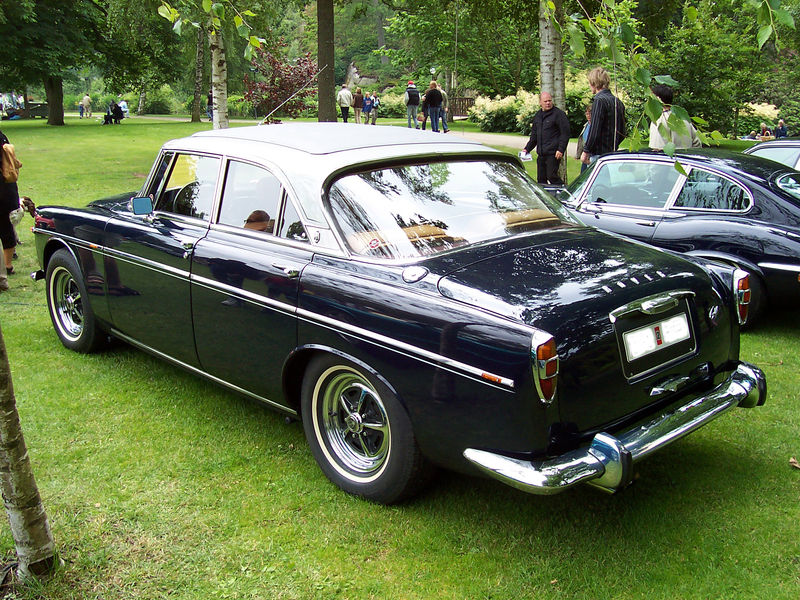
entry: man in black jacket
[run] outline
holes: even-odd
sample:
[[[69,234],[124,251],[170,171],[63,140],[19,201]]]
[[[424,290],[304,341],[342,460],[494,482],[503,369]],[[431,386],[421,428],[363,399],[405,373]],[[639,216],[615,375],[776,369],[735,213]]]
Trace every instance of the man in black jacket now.
[[[542,91],[540,95],[540,103],[541,109],[534,115],[530,139],[524,148],[525,152],[529,154],[532,149],[537,148],[537,182],[542,183],[548,183],[558,185],[564,185],[558,173],[561,159],[566,151],[569,140],[570,127],[566,114],[560,109],[554,106],[551,93]]]

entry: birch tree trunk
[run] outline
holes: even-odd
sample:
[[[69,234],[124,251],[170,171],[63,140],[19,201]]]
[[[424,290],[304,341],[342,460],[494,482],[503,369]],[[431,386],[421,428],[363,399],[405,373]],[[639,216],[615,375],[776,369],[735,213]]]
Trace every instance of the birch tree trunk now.
[[[208,30],[211,59],[211,79],[213,99],[213,129],[224,129],[229,127],[227,100],[227,64],[223,37],[221,31],[216,31],[210,23]]]
[[[204,53],[205,40],[205,36],[202,28],[198,28],[197,35],[196,60],[195,67],[194,94],[191,122],[201,122],[201,102],[203,90]]]
[[[546,91],[552,94],[554,105],[566,112],[566,100],[563,49],[561,38],[553,23],[547,8],[548,0],[540,0],[539,9],[540,59],[540,74],[541,82],[540,91]],[[563,0],[552,0],[555,7],[555,18],[563,24]],[[564,183],[567,183],[567,152],[560,162],[559,175]]]
[[[137,115],[143,115],[145,111],[146,97],[146,91],[143,86],[139,96],[139,100],[137,110]]]
[[[2,333],[0,328],[0,486],[19,562],[18,573],[21,578],[31,576],[40,577],[49,573],[55,565],[55,551],[53,538],[32,470],[19,418],[12,384],[10,367]]]

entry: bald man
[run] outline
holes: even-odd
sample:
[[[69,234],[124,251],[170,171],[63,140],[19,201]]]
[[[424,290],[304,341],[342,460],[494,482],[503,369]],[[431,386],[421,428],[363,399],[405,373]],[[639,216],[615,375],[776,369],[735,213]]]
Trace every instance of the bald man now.
[[[564,185],[558,173],[561,159],[566,151],[569,140],[570,129],[568,119],[564,111],[554,106],[552,96],[549,92],[543,91],[540,94],[540,103],[541,109],[533,116],[532,131],[530,138],[524,149],[529,154],[535,147],[537,152],[537,182],[545,184]]]

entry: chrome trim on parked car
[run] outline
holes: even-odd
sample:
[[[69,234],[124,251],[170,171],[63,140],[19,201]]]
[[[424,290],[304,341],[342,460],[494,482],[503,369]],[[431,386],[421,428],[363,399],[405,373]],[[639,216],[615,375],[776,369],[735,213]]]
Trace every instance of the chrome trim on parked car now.
[[[793,265],[787,264],[766,262],[762,262],[757,265],[762,269],[769,269],[800,273],[800,265]]]
[[[410,355],[422,358],[435,363],[440,367],[457,373],[466,374],[485,384],[507,390],[515,388],[515,380],[487,372],[481,369],[452,359],[447,357],[378,333],[338,320],[303,309],[298,308],[296,312],[298,318],[334,329],[347,334],[357,336],[365,341],[393,349],[403,351]]]
[[[580,482],[586,482],[612,493],[630,484],[632,463],[673,442],[737,406],[749,408],[762,405],[766,398],[766,380],[762,371],[753,365],[741,362],[730,376],[708,394],[666,408],[656,416],[645,420],[614,436],[604,433],[597,434],[589,446],[577,449],[558,457],[539,462],[527,461],[473,448],[466,449],[462,455],[483,472],[507,484],[527,492],[538,494],[551,494],[559,492]]]
[[[687,290],[675,290],[646,297],[616,308],[609,314],[609,318],[612,323],[615,323],[617,319],[627,314],[638,312],[649,315],[657,314],[675,307],[681,298],[695,296],[694,292]]]

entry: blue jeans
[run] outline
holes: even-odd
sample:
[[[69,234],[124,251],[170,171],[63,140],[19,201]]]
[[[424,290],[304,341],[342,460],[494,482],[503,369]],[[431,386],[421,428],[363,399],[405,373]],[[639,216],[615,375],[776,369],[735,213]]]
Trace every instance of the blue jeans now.
[[[447,113],[444,108],[440,108],[440,116],[442,124],[442,128],[445,133],[449,130],[447,123]]]
[[[419,105],[415,105],[409,104],[407,107],[407,114],[408,128],[419,128],[417,121],[417,116]]]
[[[440,106],[429,106],[428,110],[431,123],[431,129],[435,132],[439,132],[439,120],[441,108]]]

